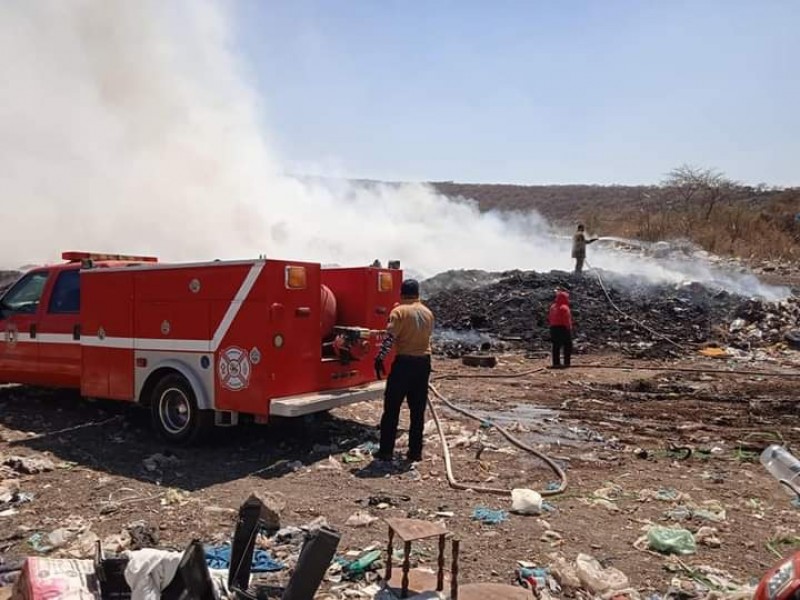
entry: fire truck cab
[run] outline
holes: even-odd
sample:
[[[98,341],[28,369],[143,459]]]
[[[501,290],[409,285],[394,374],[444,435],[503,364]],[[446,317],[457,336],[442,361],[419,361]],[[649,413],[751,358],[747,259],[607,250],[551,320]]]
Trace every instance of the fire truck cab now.
[[[384,382],[375,379],[373,365],[391,308],[398,302],[402,274],[397,263],[390,267],[323,268],[315,263],[266,259],[165,265],[152,257],[65,252],[63,264],[36,268],[23,275],[0,297],[0,382],[77,389],[83,396],[133,402],[149,408],[154,426],[169,442],[186,443],[202,440],[213,426],[233,426],[246,417],[262,424],[274,416],[297,417],[380,396]]]

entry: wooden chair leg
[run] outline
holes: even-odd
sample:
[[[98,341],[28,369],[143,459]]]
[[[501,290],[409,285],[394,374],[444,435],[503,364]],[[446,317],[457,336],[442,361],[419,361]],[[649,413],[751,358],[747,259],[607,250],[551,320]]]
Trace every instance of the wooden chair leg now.
[[[436,591],[444,591],[444,585],[445,543],[445,535],[440,535],[439,538],[438,570],[437,577],[437,584]]]
[[[404,559],[402,568],[403,572],[401,588],[401,598],[405,598],[408,596],[409,576],[410,566],[411,542],[405,542],[404,547]]]
[[[458,562],[460,541],[457,539],[452,539],[452,553],[451,576],[451,600],[458,600]]]
[[[393,543],[394,533],[393,528],[389,527],[388,537],[387,556],[386,566],[385,573],[385,581],[387,582],[387,586],[391,578],[392,574]]]

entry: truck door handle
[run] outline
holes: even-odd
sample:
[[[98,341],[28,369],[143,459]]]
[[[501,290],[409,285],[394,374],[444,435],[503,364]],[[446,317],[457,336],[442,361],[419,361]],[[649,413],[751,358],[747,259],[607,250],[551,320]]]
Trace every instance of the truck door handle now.
[[[36,338],[37,330],[36,324],[31,324],[29,330],[30,337],[31,339],[35,339]]]
[[[75,324],[73,328],[73,340],[80,340],[81,334],[81,325],[79,324]]]

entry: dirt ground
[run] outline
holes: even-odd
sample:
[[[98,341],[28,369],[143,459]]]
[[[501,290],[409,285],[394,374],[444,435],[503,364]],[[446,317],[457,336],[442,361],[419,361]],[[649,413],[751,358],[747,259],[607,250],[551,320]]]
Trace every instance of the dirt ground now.
[[[501,377],[544,366],[544,357],[527,357],[519,353],[501,356],[496,369],[469,369],[456,360],[435,360],[435,375],[468,375],[435,383],[450,399],[516,431],[515,435],[558,460],[569,476],[566,493],[546,498],[550,509],[539,517],[509,514],[501,524],[484,526],[471,518],[475,507],[509,510],[510,498],[453,490],[447,484],[438,436],[429,424],[424,459],[417,469],[382,474],[368,468],[369,461],[343,462],[344,454],[365,442],[377,440],[380,403],[355,404],[314,420],[223,430],[221,438],[201,448],[167,448],[150,433],[147,413],[116,403],[89,403],[66,393],[13,387],[0,387],[0,455],[51,458],[57,469],[35,474],[13,474],[8,466],[2,476],[19,478],[21,490],[34,498],[0,519],[0,552],[4,559],[35,554],[29,540],[37,531],[46,534],[80,516],[101,539],[119,533],[134,521],[144,521],[159,533],[159,546],[181,549],[195,537],[209,543],[229,540],[235,521],[235,510],[252,491],[280,492],[287,500],[281,523],[301,526],[321,516],[342,533],[340,553],[386,543],[386,527],[380,520],[361,528],[345,524],[358,509],[377,517],[402,516],[445,520],[448,529],[461,539],[461,581],[512,583],[518,560],[548,567],[555,551],[570,559],[583,552],[625,572],[641,594],[666,593],[675,574],[666,568],[675,561],[633,546],[649,524],[689,528],[714,527],[720,547],[699,544],[696,553],[681,558],[686,566],[708,565],[727,571],[741,584],[760,577],[771,565],[800,546],[800,511],[758,462],[758,452],[773,440],[800,443],[800,429],[794,419],[800,400],[800,378],[712,373],[649,371],[646,366],[800,372],[797,351],[772,362],[737,363],[693,358],[671,363],[633,362],[614,355],[576,357],[576,368],[512,377]],[[542,462],[514,448],[494,430],[437,406],[451,442],[456,478],[467,484],[546,489],[556,478]],[[714,507],[707,501],[718,501],[725,510],[710,521],[677,507]],[[422,546],[414,558],[424,566],[435,567],[434,548]],[[174,458],[159,466],[145,461],[156,452]],[[591,363],[605,368],[580,368]]]

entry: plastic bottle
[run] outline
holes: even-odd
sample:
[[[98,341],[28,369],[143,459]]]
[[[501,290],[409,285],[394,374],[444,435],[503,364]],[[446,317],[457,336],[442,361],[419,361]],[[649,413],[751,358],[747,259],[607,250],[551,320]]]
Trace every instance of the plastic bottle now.
[[[791,454],[785,447],[775,444],[767,447],[761,454],[760,461],[770,474],[778,480],[785,480],[792,484],[796,487],[800,487],[800,461]],[[790,490],[785,486],[781,486],[789,495],[794,497],[795,493]]]

